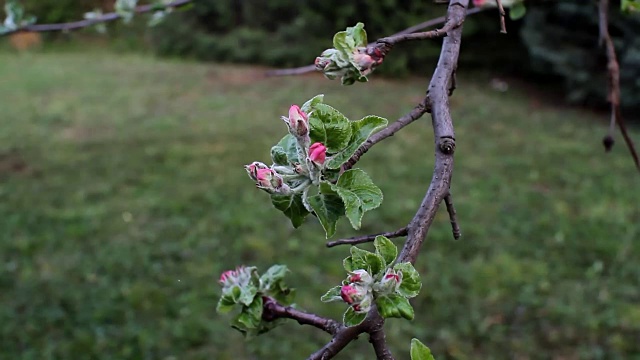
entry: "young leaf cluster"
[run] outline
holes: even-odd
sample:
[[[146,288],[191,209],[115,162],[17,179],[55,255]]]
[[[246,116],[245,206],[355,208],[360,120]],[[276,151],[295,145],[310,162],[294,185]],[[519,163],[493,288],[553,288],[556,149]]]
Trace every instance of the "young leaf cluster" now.
[[[419,274],[410,262],[396,263],[398,253],[397,248],[389,239],[383,236],[377,236],[374,242],[375,252],[368,251],[351,246],[351,255],[343,260],[343,266],[349,274],[342,284],[331,289],[320,299],[324,302],[343,301],[350,305],[343,315],[343,321],[346,326],[355,326],[364,320],[371,306],[375,305],[383,318],[399,317],[412,320],[414,316],[414,311],[408,300],[417,296],[422,286]]]
[[[372,72],[374,68],[382,62],[382,57],[371,56],[368,52],[367,45],[367,36],[363,23],[358,23],[353,27],[349,27],[344,31],[336,33],[333,39],[333,48],[327,49],[315,60],[315,65],[318,70],[323,72],[326,77],[332,80],[340,76],[343,85],[351,85],[357,81],[362,82],[368,81],[366,75]]]
[[[335,234],[337,221],[341,216],[346,216],[354,229],[359,229],[364,213],[380,206],[383,196],[381,191],[362,169],[352,169],[340,174],[340,168],[373,133],[387,125],[387,119],[371,115],[352,122],[337,110],[323,102],[323,95],[318,95],[304,103],[302,107],[292,106],[287,117],[282,117],[289,129],[289,133],[280,140],[271,150],[272,165],[268,166],[260,162],[255,162],[244,167],[255,182],[257,187],[270,193],[273,205],[290,219],[294,227],[299,227],[310,213],[316,216],[326,232],[327,238]]]
[[[256,267],[242,267],[224,272],[221,276],[222,294],[216,308],[217,312],[222,314],[230,312],[235,308],[240,309],[234,317],[230,325],[248,337],[259,335],[272,329],[280,323],[279,321],[266,321],[262,320],[263,306],[263,297],[270,297],[285,305],[293,304],[294,290],[287,287],[283,280],[288,270],[285,265],[274,265],[259,277]]]

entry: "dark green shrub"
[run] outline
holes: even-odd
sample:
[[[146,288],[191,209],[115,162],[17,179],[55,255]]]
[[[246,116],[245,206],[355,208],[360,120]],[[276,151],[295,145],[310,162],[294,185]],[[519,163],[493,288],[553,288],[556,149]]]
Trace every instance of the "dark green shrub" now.
[[[96,8],[104,8],[105,1],[99,0],[89,0],[85,1],[69,0],[22,0],[27,12],[36,16],[39,23],[56,23],[72,21],[82,19],[84,13]]]
[[[521,34],[523,40],[529,52],[531,70],[538,74],[558,76],[563,82],[565,93],[570,102],[584,104],[605,104],[607,87],[606,74],[607,61],[605,51],[599,44],[598,12],[594,3],[576,0],[557,2],[547,2],[530,8],[524,22]],[[638,34],[640,27],[640,16],[621,14],[616,4],[612,9],[610,16],[610,32],[614,40],[621,69],[620,77],[621,83],[622,103],[628,110],[640,108],[640,38]]]
[[[220,61],[258,63],[282,67],[308,65],[324,49],[331,46],[331,38],[336,31],[361,21],[365,23],[370,40],[394,33],[407,27],[442,15],[447,7],[429,2],[411,2],[394,0],[380,1],[356,1],[344,2],[309,0],[303,1],[260,1],[222,2],[211,0],[203,0],[198,2],[192,11],[174,16],[152,32],[152,44],[157,52],[164,55],[194,56],[199,59]],[[439,40],[419,46],[399,46],[380,69],[383,73],[400,75],[432,68],[439,53]],[[483,14],[469,19],[466,24],[467,36],[475,37],[479,34],[488,33],[495,37],[497,27],[495,14]],[[496,50],[505,48],[502,40],[491,46],[470,44],[472,56],[463,58],[473,64],[484,63],[486,67],[496,57],[476,56],[477,50],[485,54],[495,54]],[[500,38],[513,40],[518,38],[513,36]]]

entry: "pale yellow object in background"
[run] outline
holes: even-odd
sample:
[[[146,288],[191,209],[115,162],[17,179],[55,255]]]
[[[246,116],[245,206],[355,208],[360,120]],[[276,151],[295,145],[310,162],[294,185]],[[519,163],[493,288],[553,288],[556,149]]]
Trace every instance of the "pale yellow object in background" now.
[[[36,32],[18,32],[10,35],[10,43],[13,48],[19,51],[24,51],[40,47],[42,43],[42,39],[40,34]]]

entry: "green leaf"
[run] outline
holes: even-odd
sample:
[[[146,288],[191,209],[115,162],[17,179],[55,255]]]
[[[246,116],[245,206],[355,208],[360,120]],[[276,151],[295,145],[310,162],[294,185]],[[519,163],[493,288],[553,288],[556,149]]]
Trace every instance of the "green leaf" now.
[[[317,105],[323,103],[324,96],[323,94],[319,94],[307,101],[301,106],[301,110],[307,114],[308,114],[315,110]]]
[[[287,158],[286,163],[278,163],[274,160],[277,164],[282,165],[288,165],[295,162],[298,163],[300,162],[297,149],[297,142],[294,136],[290,134],[286,134],[273,148],[281,148],[284,152]],[[272,147],[272,159],[273,157],[273,149]]]
[[[320,222],[326,233],[326,237],[329,238],[335,234],[337,221],[344,213],[344,205],[340,197],[331,189],[331,185],[325,182],[321,182],[319,188],[319,193],[308,198],[309,203]]]
[[[341,84],[345,86],[351,85],[355,83],[356,81],[356,77],[352,74],[347,74],[341,78]]]
[[[295,229],[301,226],[309,212],[304,206],[301,194],[288,195],[284,195],[272,194],[271,197],[272,203],[274,207],[283,212],[291,221]]]
[[[355,41],[353,37],[349,36],[348,35],[347,31],[340,31],[334,35],[333,42],[334,48],[340,52],[344,56],[348,56],[353,53],[356,47]],[[339,63],[337,64],[341,67],[345,66],[349,63],[347,61],[347,64],[343,65]]]
[[[356,121],[350,122],[352,129],[352,134],[348,145],[337,153],[331,156],[326,163],[326,167],[333,169],[337,169],[350,158],[361,145],[376,131],[386,126],[387,126],[388,121],[384,118],[372,115],[369,115],[360,120]]]
[[[255,267],[246,268],[251,274],[250,281],[245,285],[240,288],[240,295],[237,299],[237,302],[248,306],[254,302],[257,293],[259,288],[260,282],[257,272]],[[257,296],[258,298],[261,296]]]
[[[365,313],[358,313],[354,311],[352,307],[349,307],[345,312],[343,317],[343,321],[344,325],[348,327],[355,326],[361,323],[365,319],[367,314]]]
[[[382,191],[375,185],[371,179],[363,170],[357,169],[351,169],[342,174],[335,185],[332,185],[332,189],[340,196],[344,203],[346,216],[350,220],[351,224],[354,229],[359,229],[361,225],[361,220],[364,212],[374,209],[380,206],[383,198]]]
[[[411,360],[435,360],[429,348],[417,339],[413,338],[411,341],[411,348],[410,352]]]
[[[284,277],[288,271],[287,266],[283,265],[272,265],[260,278],[261,290],[267,291],[278,288],[283,285],[283,281]]]
[[[348,272],[353,272],[353,271],[358,269],[358,268],[354,266],[352,257],[350,256],[349,256],[343,260],[343,265],[344,269]]]
[[[272,297],[282,304],[287,305],[291,304],[293,302],[295,295],[295,290],[287,287],[284,281],[284,277],[288,271],[287,267],[284,265],[273,265],[261,276],[260,281],[261,286],[260,291]]]
[[[227,313],[232,310],[234,306],[236,303],[233,299],[230,293],[225,295],[222,295],[217,305],[216,310],[219,314],[223,314]]]
[[[375,301],[379,312],[385,318],[390,318],[392,317],[399,318],[401,317],[410,320],[414,319],[414,311],[407,298],[403,296],[396,294],[391,294],[378,297]]]
[[[246,334],[252,330],[257,330],[260,326],[263,309],[263,304],[262,297],[256,297],[253,302],[248,305],[243,307],[242,311],[232,320],[231,326]]]
[[[309,116],[310,132],[310,136],[312,143],[317,142],[321,142],[326,146],[329,153],[337,152],[344,148],[348,145],[352,135],[352,130],[351,123],[342,113],[330,106],[325,104],[316,104],[316,110]]]
[[[271,148],[271,156],[273,163],[277,164],[278,165],[285,165],[283,166],[289,165],[288,157],[286,151],[281,146],[277,145],[276,145]]]
[[[335,286],[322,296],[321,299],[322,302],[326,302],[341,301],[342,299],[340,295],[341,293],[341,286]]]
[[[365,250],[360,249],[354,246],[352,246],[350,250],[351,254],[349,258],[345,259],[345,261],[350,258],[348,261],[349,265],[352,269],[346,271],[351,271],[359,269],[363,269],[368,271],[374,277],[380,273],[384,270],[384,261],[381,256]]]
[[[396,246],[392,242],[392,241],[387,238],[383,236],[377,236],[374,241],[374,245],[377,254],[381,256],[385,263],[385,266],[388,266],[396,259],[398,250]]]
[[[519,2],[512,5],[509,10],[509,15],[511,20],[517,20],[525,16],[526,12],[526,7],[523,2]]]
[[[407,262],[396,264],[393,268],[398,271],[402,272],[402,281],[398,289],[398,293],[408,298],[412,298],[417,296],[422,286],[419,273],[415,269],[412,264]]]
[[[348,27],[346,31],[348,36],[354,39],[355,47],[366,47],[368,43],[367,40],[367,34],[364,28],[364,23],[359,22],[353,27]]]

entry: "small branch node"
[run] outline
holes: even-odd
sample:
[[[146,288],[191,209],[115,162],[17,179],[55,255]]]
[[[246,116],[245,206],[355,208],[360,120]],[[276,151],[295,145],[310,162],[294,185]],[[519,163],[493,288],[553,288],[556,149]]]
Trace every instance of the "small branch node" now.
[[[448,155],[454,153],[456,145],[455,146],[455,141],[453,138],[449,137],[442,137],[439,144],[439,148],[443,153]]]

